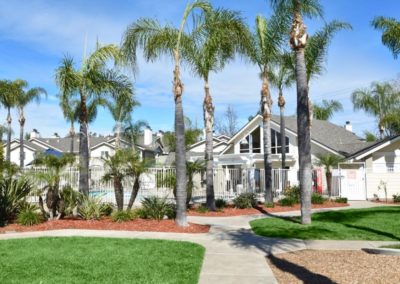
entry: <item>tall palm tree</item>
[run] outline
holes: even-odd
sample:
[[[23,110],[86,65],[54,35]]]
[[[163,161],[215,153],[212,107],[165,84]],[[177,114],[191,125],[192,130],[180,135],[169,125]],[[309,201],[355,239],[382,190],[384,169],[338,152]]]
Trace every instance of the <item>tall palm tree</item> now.
[[[136,55],[136,48],[141,47],[147,60],[153,60],[164,54],[168,54],[174,59],[173,84],[173,90],[175,105],[175,124],[176,146],[176,161],[177,183],[177,208],[176,223],[180,226],[188,226],[186,212],[186,171],[184,114],[182,105],[183,85],[180,74],[181,56],[182,47],[184,48],[190,40],[184,31],[188,17],[197,9],[203,11],[207,11],[211,8],[209,3],[204,1],[195,1],[186,6],[180,25],[178,29],[168,25],[163,27],[157,21],[150,19],[141,19],[130,25],[124,35],[123,44],[124,53],[131,64],[135,67]]]
[[[259,14],[256,18],[256,25],[252,37],[252,43],[249,47],[249,53],[251,61],[259,67],[262,84],[260,102],[260,111],[263,118],[264,165],[265,175],[265,201],[271,203],[273,202],[272,183],[272,170],[271,147],[271,124],[270,124],[272,113],[272,100],[270,90],[270,80],[269,75],[271,72],[273,64],[278,60],[281,48],[284,38],[284,31],[286,28],[286,24],[283,18],[278,13],[269,20]]]
[[[25,120],[24,109],[27,105],[33,101],[39,103],[42,96],[47,96],[46,90],[40,87],[32,88],[26,91],[23,89],[28,88],[28,83],[22,79],[19,84],[19,88],[18,92],[19,94],[16,99],[16,104],[18,111],[19,115],[20,133],[20,167],[23,168],[24,166],[24,161],[25,157],[24,152],[24,127],[26,119]]]
[[[343,106],[339,101],[333,100],[322,100],[322,104],[314,103],[313,106],[313,114],[316,119],[321,120],[330,120],[335,112],[341,111],[343,110]]]
[[[297,88],[297,120],[298,138],[299,160],[299,170],[301,197],[301,224],[311,224],[311,182],[312,178],[311,171],[312,164],[311,159],[311,138],[310,134],[311,122],[311,113],[310,102],[308,94],[308,87],[307,72],[305,56],[305,50],[307,43],[308,36],[306,31],[306,27],[303,20],[303,16],[309,17],[322,16],[322,8],[318,0],[309,0],[305,1],[297,0],[270,0],[276,11],[292,19],[292,25],[290,33],[290,42],[291,48],[295,54],[295,69]]]
[[[323,167],[325,167],[325,171],[327,183],[327,188],[329,196],[330,198],[332,191],[332,174],[331,170],[332,168],[337,166],[339,163],[343,161],[343,158],[337,155],[336,155],[328,153],[327,154],[323,154],[317,155],[317,158],[316,165]]]
[[[6,161],[10,163],[11,156],[10,158],[11,150],[11,137],[12,133],[11,122],[12,124],[11,109],[16,106],[19,86],[25,81],[17,79],[16,81],[2,80],[0,82],[0,101],[3,106],[7,109],[7,116],[6,120],[7,124],[7,138]]]
[[[143,132],[144,128],[148,128],[150,127],[148,123],[148,122],[141,120],[134,122],[132,120],[125,122],[125,123],[123,127],[123,135],[129,139],[132,148],[132,152],[136,153],[136,146],[139,136],[143,134]]]
[[[272,86],[278,89],[278,104],[280,111],[280,131],[281,153],[281,168],[284,169],[286,168],[286,139],[285,116],[285,106],[286,102],[283,93],[284,88],[288,88],[293,84],[295,80],[295,76],[293,68],[291,68],[291,55],[288,53],[283,53],[278,59],[273,69],[268,75]]]
[[[118,47],[114,45],[109,45],[101,46],[98,44],[96,50],[82,61],[82,65],[79,70],[75,68],[75,64],[72,58],[67,56],[63,59],[56,71],[56,82],[60,90],[62,96],[78,96],[80,105],[79,108],[80,137],[79,142],[79,162],[80,166],[79,185],[79,190],[87,196],[89,192],[89,154],[88,131],[88,101],[97,102],[106,99],[122,89],[126,89],[131,87],[131,83],[128,77],[121,74],[115,70],[109,68],[107,64],[110,59],[114,60],[115,64],[120,63],[120,51]]]
[[[79,101],[76,99],[74,99],[70,96],[59,96],[60,102],[60,107],[63,113],[63,115],[66,120],[70,125],[69,133],[70,139],[70,153],[73,154],[74,150],[74,144],[75,132],[74,123],[78,120],[79,114]]]
[[[189,51],[187,58],[195,74],[203,80],[205,94],[203,102],[203,112],[206,144],[205,149],[206,173],[206,206],[212,211],[216,210],[214,194],[213,169],[213,147],[214,107],[210,93],[209,78],[211,72],[217,72],[223,69],[226,64],[232,59],[237,52],[243,53],[245,49],[245,43],[249,43],[250,35],[246,26],[243,20],[237,12],[224,9],[218,9],[211,11],[205,15],[203,23],[205,27]]]
[[[400,53],[400,22],[394,18],[390,18],[386,17],[379,16],[381,17],[375,17],[372,22],[372,26],[376,29],[383,30],[382,37],[382,43],[390,49],[393,54],[394,58],[397,58]]]
[[[390,83],[383,83],[373,82],[369,89],[358,89],[353,92],[351,99],[355,110],[363,110],[367,113],[377,118],[380,137],[382,139],[387,129],[386,117],[391,113],[397,108],[399,108],[400,97],[400,93],[394,89]]]

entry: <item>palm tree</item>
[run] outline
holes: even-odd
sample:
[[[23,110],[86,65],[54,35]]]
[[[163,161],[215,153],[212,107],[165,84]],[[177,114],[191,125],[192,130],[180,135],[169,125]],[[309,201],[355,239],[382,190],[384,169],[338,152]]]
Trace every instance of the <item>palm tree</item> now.
[[[284,114],[286,102],[283,93],[283,89],[289,87],[293,84],[295,80],[295,76],[293,68],[291,68],[291,55],[287,53],[283,53],[278,59],[272,71],[268,74],[271,85],[277,88],[279,93],[278,100],[278,105],[280,109],[280,140],[282,149],[281,154],[281,168],[284,169],[286,168],[286,151],[285,149],[286,141],[285,114]]]
[[[278,14],[276,14],[269,20],[260,15],[256,16],[256,25],[255,30],[252,36],[252,42],[249,48],[249,53],[251,61],[259,67],[262,83],[260,103],[261,110],[260,111],[263,118],[264,159],[265,181],[265,201],[272,203],[273,199],[272,186],[272,170],[271,147],[271,126],[270,122],[272,113],[272,100],[269,86],[270,82],[269,75],[273,67],[274,62],[278,60],[281,48],[284,38],[284,31],[286,27],[284,19]]]
[[[378,140],[378,139],[374,133],[368,131],[364,131],[365,139],[366,142],[374,142]]]
[[[131,83],[128,77],[121,74],[115,70],[109,69],[107,65],[109,59],[113,59],[115,64],[120,63],[120,51],[118,47],[114,45],[109,45],[101,46],[98,44],[96,50],[86,58],[84,58],[82,65],[80,69],[76,69],[73,59],[67,56],[63,59],[56,71],[56,82],[61,92],[61,96],[79,97],[79,121],[80,125],[79,142],[80,167],[79,184],[79,191],[88,196],[89,190],[89,153],[88,130],[88,116],[89,112],[88,103],[93,102],[94,112],[95,114],[97,103],[103,103],[108,97],[127,89],[131,88]]]
[[[12,132],[11,123],[12,123],[11,110],[16,105],[18,93],[19,86],[21,85],[23,81],[18,79],[14,81],[4,80],[0,80],[0,101],[3,106],[7,109],[7,116],[6,120],[7,124],[7,138],[6,161],[10,163],[11,145],[11,136]]]
[[[206,173],[206,206],[212,211],[216,210],[214,194],[213,169],[213,145],[214,107],[210,93],[209,78],[211,72],[217,72],[223,69],[226,64],[232,59],[237,51],[243,52],[245,43],[249,41],[250,37],[247,28],[239,14],[236,12],[224,9],[213,10],[206,14],[203,24],[205,27],[202,31],[200,36],[194,43],[188,54],[187,58],[195,74],[203,80],[205,94],[203,102],[203,112],[206,144],[205,149]]]
[[[144,133],[143,132],[144,128],[148,128],[150,127],[147,121],[139,120],[135,122],[131,121],[127,121],[123,127],[123,135],[129,139],[131,144],[132,150],[135,154],[136,150],[136,146],[139,136]]]
[[[177,183],[177,212],[176,221],[179,226],[188,226],[186,212],[186,170],[184,117],[182,104],[183,86],[180,76],[181,53],[182,47],[184,48],[190,40],[184,31],[188,17],[197,9],[204,11],[210,10],[210,3],[203,1],[195,1],[186,6],[180,25],[179,30],[168,25],[162,27],[157,21],[150,19],[141,19],[130,25],[124,35],[123,44],[123,49],[128,61],[133,67],[136,61],[136,50],[139,46],[144,50],[144,54],[147,60],[153,60],[164,54],[172,56],[174,60],[173,83],[173,90],[175,105],[175,124],[176,146],[176,161]]]
[[[335,112],[341,111],[343,110],[343,106],[339,101],[333,100],[322,100],[322,104],[314,103],[313,106],[313,114],[316,119],[321,120],[330,120]]]
[[[394,18],[390,18],[379,16],[381,17],[375,17],[372,22],[372,26],[376,29],[383,30],[382,37],[382,43],[390,49],[393,54],[394,58],[397,58],[400,53],[400,22]]]
[[[70,153],[73,154],[74,150],[74,145],[75,131],[74,124],[78,119],[79,113],[78,115],[79,107],[79,101],[75,99],[73,99],[69,96],[59,96],[60,102],[60,106],[63,113],[64,118],[69,122],[70,126],[69,134],[70,138]]]
[[[330,197],[331,196],[332,180],[332,174],[331,170],[332,168],[337,166],[339,163],[343,161],[343,158],[339,156],[333,154],[327,153],[328,154],[323,154],[317,155],[317,159],[316,165],[321,167],[325,167],[326,178],[327,182],[327,188],[329,196]]]
[[[292,19],[292,25],[290,33],[290,44],[292,49],[295,54],[295,69],[297,88],[297,120],[298,138],[299,160],[299,173],[301,196],[301,224],[311,224],[311,179],[312,181],[311,169],[312,165],[311,160],[311,139],[310,135],[311,121],[311,113],[310,102],[308,94],[308,82],[305,56],[305,52],[308,36],[306,31],[306,27],[303,21],[303,16],[309,17],[313,17],[322,15],[322,8],[318,0],[310,0],[306,1],[294,0],[271,0],[272,4],[278,13],[284,14]]]
[[[129,202],[127,206],[127,210],[131,210],[132,207],[135,201],[140,188],[140,178],[142,174],[146,172],[150,165],[150,162],[144,159],[140,159],[139,155],[130,151],[128,152],[127,150],[126,154],[127,160],[127,175],[133,178],[134,180],[132,188],[132,190]]]
[[[27,105],[33,101],[39,103],[42,95],[47,96],[46,90],[40,87],[32,88],[26,91],[23,89],[28,88],[28,83],[22,79],[19,84],[19,94],[16,99],[16,105],[18,109],[19,116],[20,132],[20,167],[23,168],[24,166],[24,161],[25,157],[24,152],[24,127],[26,119],[25,120],[24,109]]]
[[[383,139],[387,123],[385,123],[386,116],[387,116],[399,107],[400,93],[396,91],[390,83],[381,83],[373,82],[369,89],[358,89],[353,92],[351,99],[355,110],[363,110],[367,113],[376,117],[378,121],[378,127],[381,139]]]

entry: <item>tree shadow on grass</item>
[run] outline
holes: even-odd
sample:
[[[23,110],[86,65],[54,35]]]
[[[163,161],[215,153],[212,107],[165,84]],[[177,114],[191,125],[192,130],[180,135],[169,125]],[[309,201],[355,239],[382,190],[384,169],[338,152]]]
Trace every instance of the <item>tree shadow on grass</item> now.
[[[268,258],[272,264],[282,271],[289,273],[293,275],[297,278],[305,283],[331,284],[336,283],[329,278],[323,275],[317,273],[313,273],[313,272],[304,267],[288,261],[280,258],[278,258],[273,255],[269,255]]]
[[[355,225],[349,224],[342,224],[347,227],[356,229],[365,231],[371,233],[373,233],[380,236],[384,236],[390,238],[390,239],[400,241],[400,237],[397,236],[391,233],[378,230],[368,227]]]

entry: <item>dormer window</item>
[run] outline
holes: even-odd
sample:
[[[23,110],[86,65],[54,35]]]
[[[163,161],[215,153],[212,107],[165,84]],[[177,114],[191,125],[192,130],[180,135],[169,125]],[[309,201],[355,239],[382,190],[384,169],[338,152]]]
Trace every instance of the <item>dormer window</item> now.
[[[261,134],[260,127],[257,127],[251,134],[245,137],[239,142],[240,146],[240,153],[261,153],[261,138],[262,140]],[[280,154],[282,150],[281,142],[280,137],[280,132],[271,129],[271,154]],[[285,148],[286,153],[289,153],[289,138],[286,136],[284,150]]]

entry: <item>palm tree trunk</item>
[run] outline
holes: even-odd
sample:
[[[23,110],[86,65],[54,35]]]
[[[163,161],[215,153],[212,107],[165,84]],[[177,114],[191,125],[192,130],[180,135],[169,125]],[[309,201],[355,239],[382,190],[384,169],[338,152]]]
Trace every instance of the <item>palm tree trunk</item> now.
[[[280,140],[282,149],[281,152],[281,168],[284,169],[286,168],[286,142],[285,123],[285,118],[284,114],[285,110],[285,100],[283,96],[282,90],[280,88],[279,92],[278,105],[280,109]]]
[[[122,123],[118,122],[117,127],[117,132],[116,134],[115,147],[117,151],[120,147],[120,138],[121,134],[120,136],[121,130],[121,124]]]
[[[10,107],[8,107],[7,124],[7,152],[6,159],[9,163],[10,162],[11,140],[11,134],[12,130],[11,127],[12,119],[10,111]]]
[[[114,180],[114,185],[115,197],[118,211],[122,211],[123,210],[124,198],[122,182],[121,182],[120,178],[116,177],[114,177],[113,182]]]
[[[70,138],[71,136],[70,143],[70,153],[73,154],[74,150],[74,137],[75,135],[74,124],[75,123],[71,122],[70,129]]]
[[[206,205],[208,209],[212,211],[216,211],[215,198],[214,194],[213,173],[213,135],[214,113],[214,107],[212,102],[212,98],[209,92],[209,87],[208,82],[206,79],[204,88],[205,90],[205,96],[203,104],[203,109],[205,129],[206,143],[205,151],[206,171]]]
[[[19,110],[19,114],[20,132],[20,167],[21,169],[24,168],[24,161],[25,157],[24,150],[24,129],[25,119],[24,115],[23,108],[20,108]]]
[[[327,189],[329,197],[331,197],[332,180],[332,174],[329,170],[329,173],[327,170],[326,175],[327,185]]]
[[[87,115],[86,96],[81,95],[81,104],[80,109],[81,107],[80,118],[80,130],[79,137],[80,135],[79,144],[79,165],[80,163],[79,172],[79,191],[88,197],[89,193],[89,159],[88,136],[88,130]]]
[[[187,197],[186,184],[186,160],[185,137],[185,133],[184,118],[182,102],[183,85],[180,79],[179,56],[178,52],[175,50],[175,63],[173,87],[175,104],[175,124],[176,146],[175,154],[176,166],[176,199],[177,207],[176,218],[176,222],[180,227],[188,226],[186,211],[186,201]]]
[[[139,180],[140,176],[136,176],[135,179],[131,194],[129,202],[127,208],[127,210],[131,210],[134,203],[138,194],[138,193],[140,186]]]
[[[265,188],[265,202],[271,203],[273,202],[272,181],[272,170],[271,147],[271,125],[270,123],[272,111],[272,101],[269,88],[267,75],[263,71],[263,80],[261,94],[261,111],[263,118],[263,130],[264,152]]]

